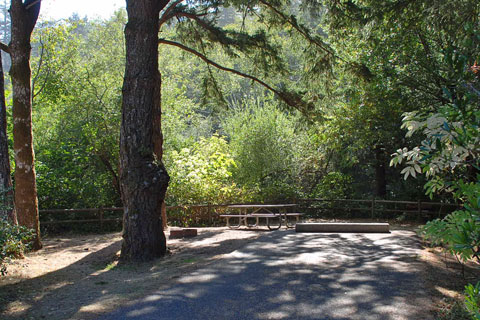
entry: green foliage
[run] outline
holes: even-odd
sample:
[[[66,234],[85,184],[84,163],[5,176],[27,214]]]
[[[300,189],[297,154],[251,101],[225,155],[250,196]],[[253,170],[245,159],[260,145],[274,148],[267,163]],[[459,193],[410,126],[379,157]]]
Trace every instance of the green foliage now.
[[[424,10],[410,13],[411,19],[425,18],[432,26],[423,25],[422,20],[417,20],[417,34],[424,53],[418,52],[418,67],[407,65],[403,75],[412,75],[423,69],[422,76],[430,75],[437,79],[436,83],[432,83],[424,88],[421,101],[424,105],[418,110],[404,114],[402,127],[408,129],[406,137],[410,139],[421,133],[421,142],[413,148],[400,148],[392,156],[391,165],[405,164],[402,174],[406,180],[410,175],[415,178],[417,174],[425,174],[428,180],[425,185],[426,192],[430,197],[442,193],[448,193],[463,204],[463,208],[448,215],[443,219],[436,219],[426,224],[420,231],[424,238],[436,245],[443,245],[450,252],[465,261],[475,258],[480,261],[480,176],[478,172],[480,168],[480,108],[480,74],[476,63],[480,58],[480,31],[478,20],[479,3],[465,0],[456,2],[436,1],[429,3],[417,3]],[[466,305],[474,320],[478,318],[478,287],[468,285],[466,293]],[[426,90],[436,89],[425,96]],[[443,41],[436,41],[440,35]]]
[[[233,173],[235,181],[251,190],[256,190],[260,196],[258,200],[271,201],[278,199],[289,199],[295,196],[294,176],[298,166],[296,162],[296,145],[300,136],[295,127],[294,117],[282,112],[271,99],[258,99],[245,101],[245,105],[240,104],[232,106],[232,110],[224,120],[224,128],[230,141],[231,150],[237,165]]]
[[[30,249],[30,244],[33,239],[35,235],[33,230],[30,230],[24,227],[12,225],[4,219],[0,217],[0,273],[3,277],[7,272],[7,268],[5,264],[10,258],[17,258],[22,256],[26,251]]]
[[[5,190],[1,185],[0,187],[0,211],[5,210],[11,209],[11,208],[9,204],[13,203],[11,201],[11,196],[9,193],[10,190]]]
[[[451,300],[451,303],[448,304],[441,310],[436,315],[435,319],[438,320],[475,320],[477,319],[472,319],[470,314],[469,313],[466,309],[465,304],[461,302]]]
[[[52,24],[48,23],[36,29],[33,43],[35,56],[33,69],[39,71],[35,78],[35,94],[33,118],[35,138],[37,180],[39,203],[42,208],[96,207],[120,205],[120,196],[116,187],[117,175],[119,125],[120,121],[121,92],[124,66],[123,28],[126,18],[124,12],[120,11],[108,21],[90,22],[79,20]]]
[[[315,188],[311,196],[315,198],[330,199],[342,199],[347,198],[351,195],[352,191],[351,184],[353,178],[340,172],[330,172],[324,176],[319,184]]]
[[[435,245],[443,245],[453,254],[458,255],[462,260],[466,261],[473,258],[480,259],[480,182],[464,183],[461,179],[456,183],[458,187],[455,193],[455,197],[463,202],[463,209],[454,212],[448,215],[443,219],[437,219],[429,222],[421,229],[421,233],[426,240],[430,240]]]
[[[171,45],[180,44],[189,48],[190,53],[210,57],[222,55],[222,60],[215,60],[222,65],[234,63],[234,70],[253,76],[254,82],[260,78],[267,80],[269,90],[276,92],[276,97],[291,108],[308,112],[315,108],[313,98],[301,91],[306,87],[296,86],[297,81],[286,81],[285,76],[298,72],[296,67],[299,63],[310,76],[309,80],[322,71],[328,69],[333,59],[332,51],[315,29],[294,18],[298,12],[288,0],[272,3],[265,1],[246,2],[242,1],[208,1],[191,4],[174,3],[161,14],[160,21],[162,37]],[[212,97],[220,104],[226,105],[229,100],[225,99],[223,87],[218,79],[223,77],[210,68],[201,76],[205,95]],[[298,54],[304,53],[310,59],[298,60],[298,64],[291,64],[288,56],[284,55],[282,41],[278,41],[278,35],[286,36],[286,31],[291,36],[296,36],[294,43],[298,46]],[[218,23],[224,12],[228,12],[230,22],[239,22],[231,24]],[[317,88],[308,87],[310,93],[314,96]],[[168,33],[169,28],[174,31]],[[303,84],[309,83],[305,80]]]
[[[207,139],[203,138],[196,142],[189,148],[184,148],[179,151],[170,151],[165,156],[166,165],[169,169],[171,180],[167,196],[167,200],[169,204],[226,203],[235,199],[241,199],[243,192],[232,180],[232,171],[236,165],[229,152],[226,140],[222,137],[215,135]]]
[[[425,238],[429,239],[438,244],[445,244],[451,252],[458,255],[464,260],[475,258],[480,259],[480,175],[476,174],[480,167],[480,133],[478,129],[480,124],[480,112],[478,108],[480,101],[480,95],[477,91],[480,87],[480,77],[473,72],[470,66],[474,65],[474,59],[480,58],[477,49],[477,56],[466,56],[472,47],[480,49],[480,30],[470,30],[477,37],[478,41],[467,41],[460,38],[461,48],[452,56],[453,48],[449,47],[442,52],[444,64],[450,72],[451,80],[456,85],[444,88],[445,103],[435,111],[425,111],[421,113],[407,113],[404,118],[404,127],[408,129],[407,138],[421,130],[424,138],[420,145],[410,150],[404,148],[396,151],[390,165],[407,164],[403,171],[405,179],[410,175],[414,177],[416,173],[425,173],[429,180],[425,185],[426,193],[432,197],[434,193],[449,192],[458,200],[463,203],[464,209],[456,211],[442,220],[435,220],[426,225],[422,231]]]
[[[466,308],[469,312],[472,320],[480,320],[480,282],[479,283],[478,281],[476,285],[470,284],[465,287],[465,304]]]
[[[424,239],[430,241],[435,245],[443,245],[452,253],[460,257],[463,261],[467,261],[473,258],[479,256],[480,236],[480,224],[478,215],[473,215],[469,212],[465,210],[458,210],[446,216],[444,219],[437,219],[429,222],[420,229],[420,231]]]

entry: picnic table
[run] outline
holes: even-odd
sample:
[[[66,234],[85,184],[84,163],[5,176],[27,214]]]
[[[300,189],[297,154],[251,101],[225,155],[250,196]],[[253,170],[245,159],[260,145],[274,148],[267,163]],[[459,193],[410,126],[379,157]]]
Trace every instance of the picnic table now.
[[[231,205],[226,208],[233,209],[237,209],[239,213],[229,214],[224,214],[219,216],[226,219],[227,227],[234,229],[238,228],[243,225],[248,228],[259,226],[260,218],[266,219],[267,227],[271,230],[277,230],[281,228],[283,222],[286,228],[294,228],[296,225],[289,225],[288,218],[293,216],[297,223],[303,214],[304,213],[295,213],[287,212],[289,208],[292,208],[298,206],[295,204],[244,204],[240,205]],[[232,225],[229,220],[233,218],[238,220],[238,224]],[[271,225],[271,220],[279,222],[277,224]],[[248,223],[253,219],[255,220],[255,224]]]

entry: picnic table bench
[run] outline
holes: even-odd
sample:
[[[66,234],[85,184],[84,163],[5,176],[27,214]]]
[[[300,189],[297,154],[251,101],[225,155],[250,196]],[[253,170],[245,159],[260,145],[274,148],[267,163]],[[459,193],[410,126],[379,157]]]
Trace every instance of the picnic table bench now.
[[[223,214],[219,216],[226,219],[227,227],[234,229],[238,228],[242,225],[246,227],[259,227],[260,218],[266,219],[267,227],[271,230],[278,230],[282,226],[282,222],[284,223],[286,228],[294,228],[296,225],[289,225],[288,219],[291,217],[295,218],[295,222],[296,224],[304,213],[294,213],[286,212],[287,208],[295,207],[296,204],[258,204],[254,205],[234,205],[228,206],[228,208],[235,209],[239,209],[239,214]],[[229,222],[231,218],[238,219],[238,224],[233,225]],[[249,224],[249,219],[255,219],[255,224]],[[276,224],[272,225],[271,220],[279,222]],[[250,212],[249,210],[254,210]]]

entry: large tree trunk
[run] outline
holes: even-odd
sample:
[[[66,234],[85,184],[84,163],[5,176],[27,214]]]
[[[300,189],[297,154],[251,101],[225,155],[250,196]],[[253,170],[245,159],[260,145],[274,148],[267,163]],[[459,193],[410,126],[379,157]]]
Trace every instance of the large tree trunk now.
[[[155,141],[160,131],[159,123],[160,111],[160,90],[161,80],[158,68],[158,49],[159,13],[166,3],[158,0],[127,0],[128,22],[125,29],[126,47],[126,68],[123,88],[122,121],[120,141],[120,177],[124,214],[123,238],[121,256],[122,260],[132,260],[141,261],[150,260],[164,255],[166,251],[166,239],[163,231],[161,217],[161,208],[169,181],[169,177],[159,157],[159,141]]]
[[[8,145],[6,113],[6,108],[4,82],[4,75],[1,51],[0,52],[0,193],[0,199],[5,196],[4,203],[0,203],[0,218],[5,218],[13,224],[17,224],[17,219],[13,201],[13,188],[11,178],[11,172]]]
[[[38,16],[40,2],[29,8],[25,7],[21,0],[12,0],[10,9],[12,28],[11,42],[9,46],[12,63],[10,72],[13,86],[13,130],[15,161],[15,205],[19,224],[35,230],[36,236],[34,243],[34,249],[41,249],[38,206],[34,158],[32,124],[32,105],[31,80],[30,55],[31,51],[30,38]]]

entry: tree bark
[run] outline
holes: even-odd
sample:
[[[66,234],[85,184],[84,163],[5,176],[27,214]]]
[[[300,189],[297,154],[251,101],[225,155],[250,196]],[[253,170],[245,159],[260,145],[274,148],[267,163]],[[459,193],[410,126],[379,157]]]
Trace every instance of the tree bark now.
[[[12,63],[10,74],[12,79],[13,93],[13,130],[15,161],[15,202],[18,220],[19,224],[35,230],[36,235],[33,246],[35,250],[41,248],[36,179],[34,161],[32,122],[32,109],[31,76],[30,57],[31,51],[30,38],[37,19],[40,2],[36,3],[33,7],[24,6],[21,0],[12,0],[10,9],[12,30],[11,41],[9,46]]]
[[[5,90],[4,85],[4,75],[1,51],[0,52],[0,191],[1,193],[0,197],[5,197],[3,204],[0,204],[0,218],[5,218],[13,224],[17,224],[17,219],[13,199],[13,188],[11,178],[11,171],[8,147],[6,112]]]
[[[123,238],[121,256],[121,260],[147,261],[164,255],[166,251],[166,240],[163,230],[161,218],[161,208],[168,185],[169,177],[161,161],[161,145],[160,110],[160,90],[161,80],[158,68],[158,48],[159,14],[161,9],[166,5],[166,1],[150,0],[127,0],[128,22],[125,29],[126,49],[126,68],[123,88],[122,121],[120,140],[120,177],[124,215]]]

